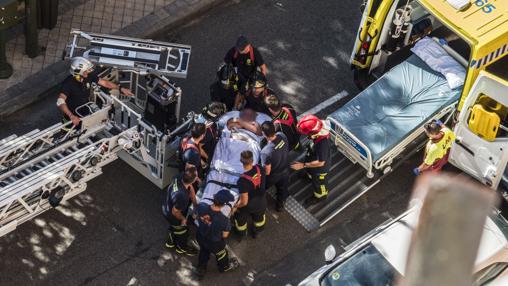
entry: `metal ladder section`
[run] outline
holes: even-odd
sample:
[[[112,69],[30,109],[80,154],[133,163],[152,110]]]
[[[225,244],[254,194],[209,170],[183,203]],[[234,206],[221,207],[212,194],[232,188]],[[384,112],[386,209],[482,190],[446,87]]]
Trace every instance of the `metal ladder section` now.
[[[62,142],[73,136],[77,131],[69,128],[71,127],[70,123],[62,126],[61,122],[41,131],[37,129],[21,136],[12,135],[0,141],[0,175],[8,170],[13,168],[29,158],[33,157],[51,148],[60,142]]]
[[[120,148],[117,141],[119,135],[101,139],[94,137],[82,135],[82,138],[76,137],[65,140],[56,145],[28,158],[25,162],[21,161],[16,165],[4,170],[0,174],[0,237],[12,231],[20,224],[34,217],[56,205],[80,193],[86,189],[86,182],[101,174],[103,166],[117,159],[117,153]],[[39,142],[41,137],[36,135],[46,132],[50,134],[64,125],[58,124],[41,131],[35,130],[24,136],[20,137],[11,136],[2,142],[2,150],[19,149],[12,142],[17,142],[21,145],[34,146],[33,142],[27,139],[31,137],[33,141]],[[51,141],[41,140],[49,145]],[[23,138],[23,140],[14,141],[18,138]]]

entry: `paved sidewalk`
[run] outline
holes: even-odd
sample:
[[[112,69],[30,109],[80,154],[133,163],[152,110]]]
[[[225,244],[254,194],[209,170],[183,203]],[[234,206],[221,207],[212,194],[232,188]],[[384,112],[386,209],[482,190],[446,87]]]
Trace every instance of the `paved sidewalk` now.
[[[56,27],[51,30],[43,29],[39,30],[39,46],[44,49],[39,56],[32,59],[25,55],[25,39],[22,29],[17,28],[13,38],[7,41],[6,54],[8,62],[13,66],[14,74],[8,79],[0,80],[0,117],[7,115],[23,107],[36,100],[42,94],[61,82],[67,74],[66,63],[62,61],[62,52],[70,37],[70,30],[74,28],[89,32],[93,32],[124,35],[134,37],[144,37],[152,35],[158,31],[178,22],[185,18],[205,10],[222,1],[218,0],[60,0],[58,17]]]

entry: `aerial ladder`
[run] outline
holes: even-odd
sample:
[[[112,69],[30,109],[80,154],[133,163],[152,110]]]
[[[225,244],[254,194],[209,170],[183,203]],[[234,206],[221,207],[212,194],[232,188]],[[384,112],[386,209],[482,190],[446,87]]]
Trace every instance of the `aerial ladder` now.
[[[72,30],[72,43],[66,48],[65,57],[85,56],[103,69],[101,76],[131,89],[135,94],[133,98],[107,93],[98,86],[94,86],[89,102],[77,110],[87,110],[78,128],[73,126],[71,122],[55,124],[43,130],[34,130],[21,136],[12,135],[0,141],[0,237],[10,232],[19,225],[52,208],[86,190],[88,181],[102,174],[102,168],[117,159],[121,158],[161,188],[167,185],[176,170],[167,163],[174,160],[177,148],[175,137],[186,131],[194,119],[192,112],[182,119],[180,114],[181,89],[169,80],[168,76],[185,78],[191,51],[190,46],[83,32],[78,30]]]

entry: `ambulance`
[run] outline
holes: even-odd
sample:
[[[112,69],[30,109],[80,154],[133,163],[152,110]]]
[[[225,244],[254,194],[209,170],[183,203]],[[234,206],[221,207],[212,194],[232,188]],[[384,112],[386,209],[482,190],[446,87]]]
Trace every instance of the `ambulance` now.
[[[363,14],[350,61],[356,83],[362,91],[350,101],[328,116],[333,140],[338,149],[352,161],[364,167],[368,177],[389,172],[394,162],[424,138],[423,125],[433,119],[455,123],[454,131],[457,138],[451,148],[449,162],[483,183],[495,188],[501,183],[508,159],[508,0],[365,0],[361,8]]]

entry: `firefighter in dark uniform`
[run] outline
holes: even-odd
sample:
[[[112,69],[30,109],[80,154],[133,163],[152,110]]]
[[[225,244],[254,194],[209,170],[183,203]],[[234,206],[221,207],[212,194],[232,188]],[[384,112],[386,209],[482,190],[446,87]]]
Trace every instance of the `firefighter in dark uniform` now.
[[[269,111],[265,103],[265,98],[270,95],[274,94],[273,90],[269,89],[267,85],[267,81],[265,76],[260,72],[255,72],[254,76],[249,79],[246,92],[244,98],[240,95],[238,104],[237,109],[244,104],[241,102],[245,101],[245,108],[249,108],[255,110],[253,111],[269,114]]]
[[[203,108],[201,113],[196,121],[199,123],[205,124],[206,129],[204,138],[200,143],[201,147],[204,152],[202,154],[202,159],[209,165],[211,160],[213,156],[214,151],[219,138],[218,122],[217,122],[222,115],[227,112],[226,104],[219,102],[211,102]]]
[[[77,126],[80,122],[80,117],[85,116],[89,114],[89,108],[78,108],[90,101],[91,90],[94,85],[99,85],[109,89],[117,89],[124,94],[128,96],[133,96],[133,93],[128,89],[104,79],[99,78],[95,72],[93,63],[87,59],[82,57],[76,57],[72,59],[70,67],[70,75],[63,81],[56,104],[63,114],[63,121],[65,122],[72,121],[73,126]]]
[[[217,73],[217,81],[213,83],[210,87],[210,96],[212,101],[224,103],[229,111],[235,107],[235,102],[239,92],[238,81],[238,76],[232,64],[222,64]]]
[[[253,222],[253,226],[251,230],[252,237],[255,238],[259,232],[263,230],[266,222],[266,218],[265,214],[266,208],[265,176],[264,169],[258,165],[253,165],[253,155],[251,151],[246,150],[240,154],[241,158],[240,160],[243,165],[244,172],[237,181],[237,185],[240,193],[240,197],[238,202],[233,209],[235,226],[235,230],[239,235],[240,240],[247,235],[248,229],[248,218],[251,217]]]
[[[196,255],[196,250],[187,245],[188,238],[187,215],[191,203],[196,204],[196,198],[195,191],[193,184],[197,179],[195,167],[191,166],[184,171],[183,174],[176,176],[172,184],[168,188],[166,196],[162,206],[162,213],[169,223],[169,236],[165,245],[169,248],[175,248],[177,253],[192,256]]]
[[[314,198],[318,200],[325,200],[328,194],[328,188],[327,175],[330,165],[330,143],[329,139],[330,135],[328,130],[323,127],[323,123],[320,119],[313,115],[306,115],[301,118],[297,124],[297,128],[299,132],[309,137],[311,141],[304,162],[295,162],[290,167],[294,170],[306,169],[305,170],[312,181],[314,192]]]
[[[224,57],[224,61],[226,64],[230,64],[236,69],[238,76],[238,83],[239,93],[244,94],[248,80],[253,76],[256,71],[260,71],[264,75],[266,75],[267,69],[266,65],[260,52],[249,42],[245,36],[239,36],[236,42],[236,45],[229,50]],[[238,108],[238,105],[234,106]]]
[[[265,170],[266,178],[266,189],[268,189],[272,186],[276,186],[276,209],[279,213],[283,210],[284,204],[289,194],[288,192],[289,178],[289,163],[288,159],[289,149],[288,150],[289,145],[286,136],[281,132],[276,132],[274,124],[270,121],[266,121],[261,125],[263,135],[267,141],[267,143],[261,151],[261,161]]]
[[[229,235],[231,228],[230,219],[223,214],[221,210],[225,205],[234,200],[234,198],[230,191],[224,189],[215,194],[211,205],[201,202],[197,208],[197,213],[198,229],[196,235],[197,241],[200,247],[198,258],[198,266],[195,273],[200,281],[205,275],[210,254],[214,254],[220,273],[230,271],[239,267],[239,261],[235,258],[230,258],[226,246],[226,239]]]
[[[202,167],[204,164],[202,157],[206,156],[200,145],[205,136],[206,128],[205,124],[201,123],[196,123],[192,126],[190,135],[182,139],[180,146],[181,161],[180,170],[184,170],[186,168],[190,166],[194,166],[197,170],[199,178],[202,178],[203,173]]]
[[[300,135],[298,132],[296,127],[297,123],[297,115],[295,111],[291,106],[286,104],[282,104],[279,98],[274,94],[270,94],[265,99],[265,103],[273,120],[274,125],[277,132],[282,132],[285,134],[289,144],[289,150],[297,150],[300,146]]]

